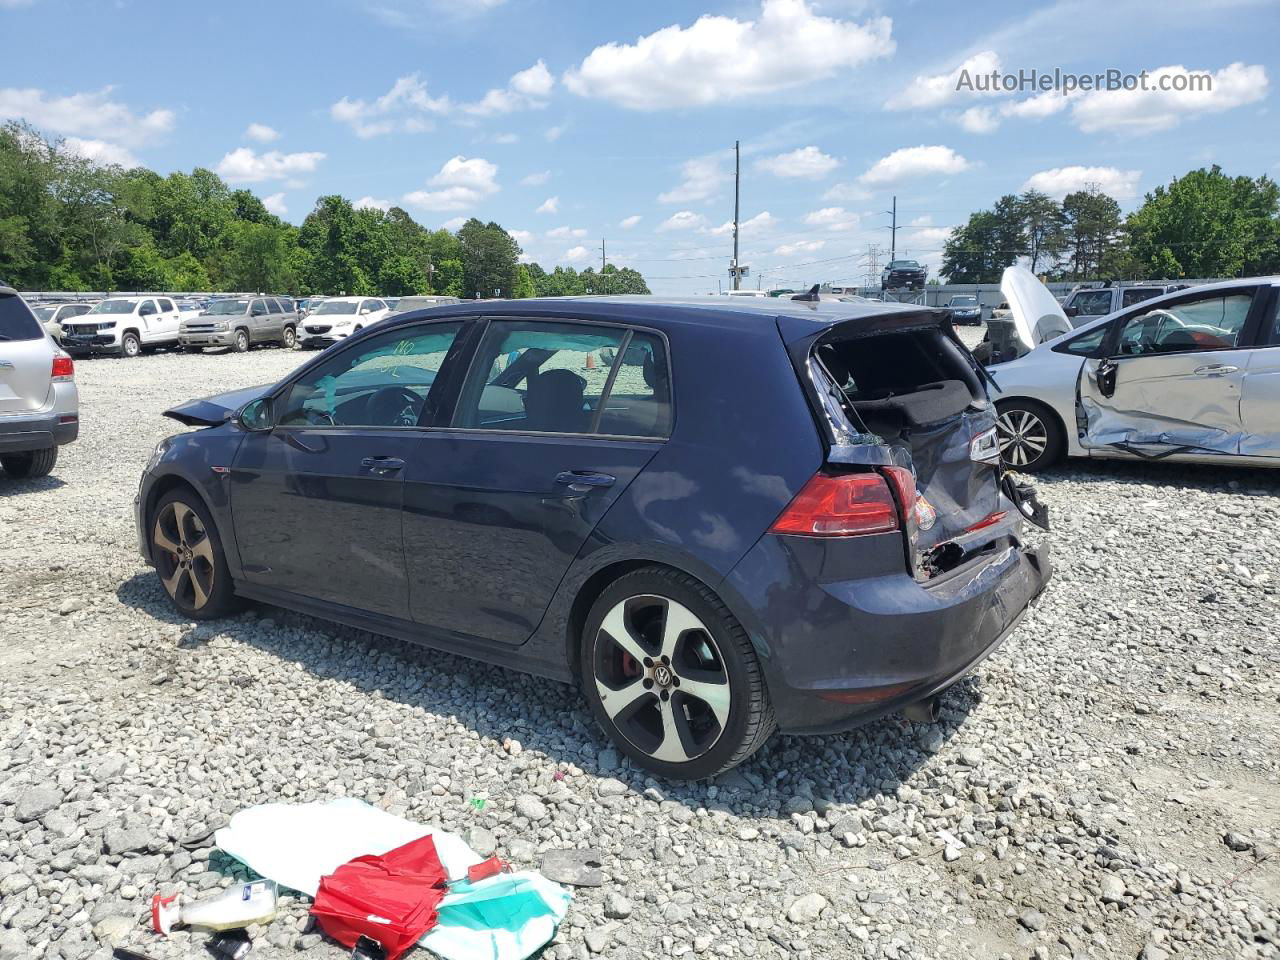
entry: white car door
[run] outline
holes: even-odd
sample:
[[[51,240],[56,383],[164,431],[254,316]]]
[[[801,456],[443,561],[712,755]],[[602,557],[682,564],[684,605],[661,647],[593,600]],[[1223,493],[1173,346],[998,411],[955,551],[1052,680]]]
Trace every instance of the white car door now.
[[[1249,351],[1249,362],[1246,368],[1241,401],[1243,428],[1240,451],[1242,455],[1280,458],[1280,295],[1273,294],[1272,303],[1265,308],[1255,348]]]
[[[169,298],[157,298],[158,313],[157,318],[157,342],[166,343],[177,343],[181,318],[181,314],[173,300]]]
[[[1242,338],[1254,301],[1255,288],[1245,287],[1191,295],[1133,311],[1114,322],[1106,344],[1106,358],[1085,360],[1081,373],[1078,398],[1087,422],[1082,444],[1091,454],[1107,455],[1119,452],[1155,459],[1176,454],[1235,456],[1241,452],[1241,393],[1250,351]]]
[[[161,338],[161,328],[162,322],[157,304],[154,299],[147,298],[141,301],[136,308],[136,315],[138,322],[140,342],[147,345],[158,342]]]

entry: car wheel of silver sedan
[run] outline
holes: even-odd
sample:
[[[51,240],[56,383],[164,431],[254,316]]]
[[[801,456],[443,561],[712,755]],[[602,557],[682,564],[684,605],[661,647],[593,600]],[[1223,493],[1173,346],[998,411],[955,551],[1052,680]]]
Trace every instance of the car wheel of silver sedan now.
[[[1032,401],[1013,401],[997,406],[997,429],[1001,456],[1007,466],[1020,471],[1034,472],[1053,464],[1061,457],[1065,441],[1056,419],[1045,407]]]
[[[621,750],[639,765],[669,778],[698,779],[714,775],[746,759],[772,732],[775,723],[760,669],[746,634],[721,601],[701,583],[677,571],[648,567],[624,576],[604,591],[593,606],[583,634],[583,684],[594,714]]]

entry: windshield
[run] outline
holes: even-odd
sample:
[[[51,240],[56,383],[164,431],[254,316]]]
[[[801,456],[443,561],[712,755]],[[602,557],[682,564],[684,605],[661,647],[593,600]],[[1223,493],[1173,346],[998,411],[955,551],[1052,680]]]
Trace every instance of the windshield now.
[[[249,301],[244,299],[237,300],[225,300],[216,302],[210,305],[205,311],[206,315],[218,316],[233,315],[237,315],[245,313],[247,309]]]
[[[970,296],[959,296],[952,298],[951,305],[965,307],[975,306],[978,303],[976,297]]]
[[[135,301],[119,299],[109,299],[103,301],[94,307],[91,313],[98,314],[132,314],[136,306]]]
[[[318,315],[331,314],[356,314],[357,303],[350,301],[324,301],[318,305],[313,312]]]
[[[39,321],[44,322],[52,320],[57,309],[57,306],[41,306],[33,308],[33,312]]]
[[[908,260],[895,260],[890,263],[890,268],[913,268],[918,267],[918,263],[916,261]]]

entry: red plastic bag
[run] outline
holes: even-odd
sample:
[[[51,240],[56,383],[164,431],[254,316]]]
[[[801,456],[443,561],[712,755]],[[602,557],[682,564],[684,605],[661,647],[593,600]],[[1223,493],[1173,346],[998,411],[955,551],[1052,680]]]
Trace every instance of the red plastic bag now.
[[[381,943],[387,960],[395,960],[435,924],[437,906],[445,894],[446,873],[440,863],[431,835],[427,835],[384,854],[359,857],[341,866],[332,874],[322,878],[311,912],[324,932],[346,947],[352,947],[362,935]]]

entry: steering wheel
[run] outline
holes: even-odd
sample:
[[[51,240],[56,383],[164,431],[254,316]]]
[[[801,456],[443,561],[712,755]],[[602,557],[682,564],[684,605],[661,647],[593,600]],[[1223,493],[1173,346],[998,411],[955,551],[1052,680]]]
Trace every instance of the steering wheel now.
[[[423,397],[404,386],[389,386],[377,390],[369,399],[366,406],[366,418],[370,424],[381,426],[417,426]]]

